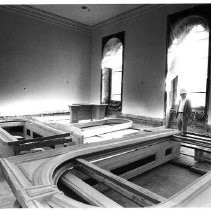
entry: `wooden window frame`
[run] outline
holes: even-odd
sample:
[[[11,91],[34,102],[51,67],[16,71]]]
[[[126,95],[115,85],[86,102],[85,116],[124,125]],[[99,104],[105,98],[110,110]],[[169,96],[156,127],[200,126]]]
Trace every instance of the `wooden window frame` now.
[[[123,31],[118,33],[117,33],[103,37],[102,40],[102,45],[101,60],[103,59],[103,51],[106,44],[110,39],[114,38],[118,38],[121,42],[123,47],[122,58],[122,72],[121,89],[121,109],[122,111],[123,103],[123,83],[124,67],[124,61],[125,45],[125,31]],[[101,80],[100,97],[100,102],[102,105],[102,76],[103,78],[102,69],[101,71]]]
[[[171,40],[170,35],[170,30],[172,26],[174,27],[177,22],[185,18],[195,15],[199,16],[206,20],[207,20],[208,25],[209,29],[209,34],[211,31],[211,16],[210,12],[211,8],[211,5],[205,4],[203,5],[195,6],[192,8],[185,10],[172,14],[167,17],[167,30],[166,49],[166,59],[165,78],[166,78],[168,70],[167,60],[168,56],[168,50],[170,43]],[[210,77],[211,69],[210,71],[211,65],[211,33],[209,36],[208,56],[208,63],[206,91],[205,108],[204,113],[206,117],[206,122],[208,119],[209,99],[210,95]],[[167,99],[167,94],[165,90],[164,99],[164,117],[167,116],[166,110],[167,106],[166,107]],[[173,90],[174,92],[176,91],[174,90]]]

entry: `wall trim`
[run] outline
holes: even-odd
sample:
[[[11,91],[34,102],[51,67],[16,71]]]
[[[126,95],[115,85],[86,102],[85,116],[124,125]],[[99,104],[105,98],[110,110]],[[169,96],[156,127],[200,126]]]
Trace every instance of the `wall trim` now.
[[[65,18],[48,12],[35,8],[31,6],[25,5],[1,5],[0,8],[4,8],[18,13],[32,17],[40,20],[46,22],[61,25],[71,29],[79,31],[86,34],[90,34],[91,33],[91,29],[90,26]]]
[[[121,14],[117,16],[102,22],[93,26],[89,26],[57,15],[32,7],[34,6],[24,5],[1,5],[0,8],[4,8],[15,12],[35,18],[45,22],[61,25],[81,32],[87,34],[92,34],[90,33],[96,31],[118,24],[126,23],[129,21],[133,21],[140,16],[161,8],[168,6],[164,4],[144,4],[134,9]]]
[[[144,15],[150,12],[154,12],[152,11],[168,6],[164,4],[144,4],[134,9],[127,12],[121,14],[117,16],[102,22],[91,27],[92,29],[92,31],[97,31],[114,25],[119,24],[125,23],[129,21],[133,21],[137,19],[136,18],[142,15]]]

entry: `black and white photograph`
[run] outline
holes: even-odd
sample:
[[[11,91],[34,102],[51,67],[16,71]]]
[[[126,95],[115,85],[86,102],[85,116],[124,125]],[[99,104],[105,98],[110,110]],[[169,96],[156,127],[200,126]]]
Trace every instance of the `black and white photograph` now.
[[[102,0],[43,1],[25,0],[10,1],[4,0],[0,3],[0,209],[37,208],[84,208],[186,208],[211,207],[211,34],[211,1],[186,1]]]

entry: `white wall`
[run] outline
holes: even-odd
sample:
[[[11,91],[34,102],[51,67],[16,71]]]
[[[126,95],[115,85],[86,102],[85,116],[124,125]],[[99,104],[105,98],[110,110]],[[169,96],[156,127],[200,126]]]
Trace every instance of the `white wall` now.
[[[46,23],[30,17],[2,9],[0,11],[0,23],[1,27],[0,42],[0,115],[17,114],[30,114],[44,112],[54,112],[68,110],[68,104],[75,103],[100,103],[101,68],[102,38],[109,35],[123,31],[125,31],[125,45],[123,89],[123,113],[159,118],[163,118],[164,106],[164,89],[165,81],[167,18],[168,15],[192,7],[192,5],[167,5],[167,6],[139,16],[132,20],[125,22],[117,23],[97,30],[93,30],[92,36],[54,24]],[[211,116],[208,121],[211,123]]]
[[[104,37],[118,32],[125,31],[125,50],[124,61],[123,96],[123,113],[158,118],[163,118],[164,114],[164,94],[165,82],[166,48],[167,22],[167,15],[189,8],[192,5],[169,5],[164,7],[140,16],[133,20],[122,23],[118,23],[93,31],[92,38],[92,66],[91,89],[91,102],[100,102],[101,67],[100,65],[101,61],[102,39]]]
[[[0,24],[1,28],[0,33],[0,115],[29,114],[46,112],[54,112],[68,110],[68,104],[75,103],[88,102],[90,97],[91,42],[91,36],[78,31],[54,24],[43,22],[37,19],[24,15],[12,12],[1,8],[0,13]]]

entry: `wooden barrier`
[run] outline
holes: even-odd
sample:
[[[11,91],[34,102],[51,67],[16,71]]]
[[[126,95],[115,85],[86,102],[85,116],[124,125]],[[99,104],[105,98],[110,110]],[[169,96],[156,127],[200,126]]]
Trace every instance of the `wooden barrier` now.
[[[36,150],[36,148],[54,148],[60,146],[58,145],[64,146],[68,145],[68,146],[76,144],[72,142],[72,136],[73,132],[69,131],[68,133],[49,126],[37,121],[31,120],[26,120],[28,119],[23,120],[17,119],[17,121],[13,120],[14,121],[0,121],[0,150],[1,156],[5,157],[22,154],[23,151],[30,151],[34,152],[40,150]],[[16,136],[10,128],[14,129],[13,130],[18,128],[18,136],[20,135],[21,139],[16,137]],[[16,134],[16,129],[15,132]]]

